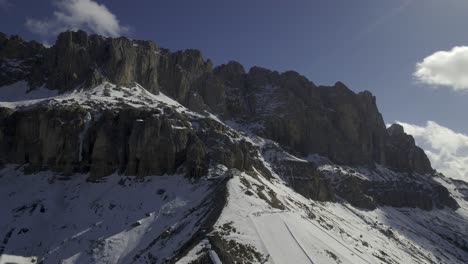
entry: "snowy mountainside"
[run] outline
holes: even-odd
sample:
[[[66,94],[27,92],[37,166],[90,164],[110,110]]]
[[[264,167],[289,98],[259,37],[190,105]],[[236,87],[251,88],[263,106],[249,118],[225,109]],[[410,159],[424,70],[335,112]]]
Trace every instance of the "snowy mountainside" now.
[[[0,222],[3,243],[0,254],[0,262],[9,256],[23,256],[34,257],[38,263],[160,263],[177,255],[182,248],[199,230],[212,211],[214,197],[219,197],[220,179],[207,179],[195,182],[178,175],[139,178],[114,175],[106,178],[97,183],[86,182],[86,175],[74,175],[70,178],[48,171],[27,175],[23,173],[23,168],[8,166],[0,171],[1,191],[3,196],[1,200],[2,216]]]
[[[221,245],[230,244],[232,240],[240,244],[254,245],[260,257],[251,262],[268,263],[465,263],[468,256],[467,246],[468,238],[468,203],[462,199],[456,199],[461,207],[455,211],[447,208],[428,211],[411,208],[396,208],[385,206],[371,211],[354,207],[344,201],[335,203],[311,201],[290,189],[284,181],[278,178],[268,179],[254,175],[245,174],[232,179],[228,184],[228,199],[227,204],[216,225],[213,241],[222,240]],[[454,185],[447,185],[448,188],[455,188]],[[229,259],[229,253],[225,258]]]
[[[242,170],[213,163],[204,177],[190,180],[182,175],[139,177],[113,175],[90,181],[87,174],[66,175],[51,171],[30,171],[28,165],[7,165],[0,172],[3,217],[1,223],[3,241],[2,250],[2,261],[18,258],[46,263],[219,263],[465,263],[468,258],[468,203],[466,199],[466,184],[451,181],[438,173],[433,180],[446,187],[458,205],[456,210],[446,207],[427,209],[383,206],[377,202],[369,209],[352,206],[354,200],[341,196],[339,185],[347,178],[373,182],[389,182],[393,185],[400,180],[431,185],[432,177],[425,175],[398,173],[379,165],[372,169],[338,165],[317,154],[302,158],[285,151],[278,143],[257,136],[250,131],[251,127],[229,121],[224,123],[210,113],[207,118],[222,126],[230,141],[247,141],[254,147],[256,158],[263,166]],[[157,108],[170,107],[179,112],[198,118],[204,118],[200,114],[192,112],[164,95],[152,95],[139,86],[115,89],[115,85],[106,83],[95,88],[41,99],[8,102],[8,106],[18,109],[35,107],[46,104],[56,107],[68,107],[76,104],[94,111],[100,107],[118,109],[124,105],[131,108],[140,106]],[[318,193],[303,192],[302,186],[320,189]],[[314,181],[330,182],[333,187],[324,188]],[[126,89],[136,92],[130,98],[123,95]],[[314,167],[317,174],[309,175],[310,167]]]
[[[14,255],[35,257],[43,263],[124,263],[165,263],[166,258],[174,257],[198,229],[210,210],[213,194],[221,179],[202,180],[194,184],[180,176],[147,177],[142,179],[113,175],[98,183],[86,182],[84,176],[75,175],[67,180],[48,171],[34,175],[24,175],[20,168],[8,167],[1,171],[2,209],[11,214],[1,220],[3,235],[3,258]],[[449,209],[426,211],[418,209],[384,207],[371,211],[355,208],[346,203],[317,202],[307,199],[293,191],[280,178],[266,179],[259,175],[252,176],[239,172],[227,182],[227,202],[212,231],[208,233],[182,258],[176,263],[191,263],[207,254],[210,261],[215,258],[222,259],[226,263],[444,263],[464,263],[468,256],[466,251],[468,202],[457,199],[461,207],[456,212]]]
[[[161,93],[157,95],[151,93],[138,84],[131,87],[120,86],[107,82],[105,82],[91,89],[77,89],[60,94],[46,88],[30,90],[27,83],[23,82],[19,82],[12,85],[2,87],[0,90],[0,107],[6,107],[14,109],[19,109],[47,104],[63,107],[76,105],[86,109],[97,111],[107,109],[126,107],[140,108],[145,107],[151,107],[155,108],[165,106],[173,106],[177,109],[182,108],[186,109],[177,102]]]
[[[59,35],[56,43],[50,47],[0,33],[0,216],[0,263],[174,263],[187,264],[208,263],[468,263],[468,183],[448,179],[433,169],[426,155],[399,124],[387,128],[377,107],[376,98],[369,92],[355,93],[339,81],[334,86],[317,86],[295,71],[279,72],[257,67],[247,70],[234,61],[215,67],[196,50],[170,51],[159,47],[152,42],[90,35],[82,31],[67,31]]]
[[[258,171],[247,173],[239,173],[227,183],[228,198],[224,209],[215,225],[214,231],[207,235],[208,239],[203,242],[178,263],[190,263],[217,248],[218,253],[217,257],[228,263],[465,263],[468,256],[468,200],[463,193],[463,184],[454,182],[438,174],[435,179],[449,189],[459,205],[457,210],[446,208],[430,210],[424,210],[417,208],[398,208],[387,206],[381,206],[373,210],[358,208],[348,203],[345,199],[338,197],[336,202],[321,202],[308,199],[291,188],[291,179],[282,177],[274,172],[272,164],[268,160],[286,159],[307,163],[310,162],[280,150],[274,154],[270,145],[275,143],[251,135],[251,141],[258,145],[259,149],[264,149],[262,160],[270,171],[268,176]],[[344,174],[351,174],[375,181],[393,181],[395,177],[405,178],[409,175],[396,173],[383,167],[378,167],[374,170],[335,165],[323,157],[314,156],[310,158],[320,164],[317,170],[326,171],[328,177],[352,177]]]

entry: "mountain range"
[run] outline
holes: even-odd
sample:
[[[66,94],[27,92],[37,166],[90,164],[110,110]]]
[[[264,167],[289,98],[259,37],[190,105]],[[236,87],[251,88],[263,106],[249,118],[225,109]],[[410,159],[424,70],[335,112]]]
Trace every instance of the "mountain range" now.
[[[234,60],[216,67],[197,50],[172,51],[162,48],[150,41],[105,37],[80,31],[67,31],[60,33],[54,46],[46,47],[39,43],[0,33],[0,209],[0,262],[75,263],[462,263],[468,262],[468,183],[451,179],[434,170],[425,153],[398,123],[387,127],[378,109],[375,97],[368,91],[356,93],[339,81],[332,86],[319,86],[295,71],[279,72],[259,67],[247,69]]]

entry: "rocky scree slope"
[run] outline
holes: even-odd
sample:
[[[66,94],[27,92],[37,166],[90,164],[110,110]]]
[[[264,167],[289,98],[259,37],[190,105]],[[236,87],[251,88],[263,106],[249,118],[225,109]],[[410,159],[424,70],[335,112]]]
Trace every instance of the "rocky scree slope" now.
[[[442,184],[423,151],[415,145],[414,139],[405,133],[400,125],[393,125],[387,129],[376,105],[376,99],[369,92],[355,93],[339,82],[330,87],[317,86],[296,72],[278,72],[256,67],[246,72],[238,62],[232,62],[215,67],[196,50],[171,52],[150,42],[123,38],[107,38],[78,31],[60,33],[55,45],[48,49],[35,41],[27,42],[16,36],[0,35],[0,95],[5,95],[0,100],[0,162],[6,166],[19,164],[19,170],[26,174],[48,171],[55,175],[88,174],[88,180],[98,184],[114,174],[133,176],[178,175],[201,182],[208,177],[223,185],[248,177],[242,183],[247,189],[242,192],[277,210],[306,210],[310,201],[344,202],[358,208],[374,210],[388,206],[398,208],[418,208],[424,210],[457,210],[466,197]],[[246,246],[244,241],[236,240],[240,251],[229,252],[221,231],[208,242],[224,262],[255,261],[264,262],[259,249]],[[176,260],[216,228],[210,223],[230,210],[229,204],[220,200],[205,207],[218,214],[200,220],[207,228],[200,234],[193,234],[166,258]],[[56,95],[28,100],[11,100],[2,91],[21,90],[31,93],[45,90],[56,91]],[[278,195],[286,185],[306,198],[293,198],[295,206],[287,206],[288,195]],[[464,259],[458,249],[449,253]],[[463,252],[463,241],[454,245]],[[144,261],[151,263],[148,249]],[[454,232],[443,239],[453,240]],[[204,243],[201,252],[210,252]],[[227,206],[222,212],[213,208]],[[159,258],[153,263],[160,263],[163,259]]]

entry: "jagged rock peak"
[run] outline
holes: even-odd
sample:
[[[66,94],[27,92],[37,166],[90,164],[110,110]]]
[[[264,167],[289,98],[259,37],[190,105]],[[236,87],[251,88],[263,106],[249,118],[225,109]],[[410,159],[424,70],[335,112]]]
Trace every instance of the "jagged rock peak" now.
[[[28,41],[23,40],[20,36],[16,35],[8,36],[7,34],[0,32],[0,59],[7,59],[11,58],[20,59],[26,59],[36,55],[42,50],[46,49],[42,44],[38,42],[33,40],[28,42]]]
[[[45,69],[49,76],[48,87],[61,90],[67,90],[75,88],[79,86],[92,87],[97,85],[106,80],[121,85],[127,85],[136,82],[144,86],[152,92],[157,94],[159,90],[157,69],[159,61],[158,48],[152,41],[135,41],[124,37],[114,38],[107,38],[96,35],[88,35],[85,31],[68,31],[60,33],[54,46],[51,47],[45,61]]]
[[[416,145],[413,137],[405,133],[403,127],[399,124],[392,124],[387,130],[389,135],[387,143],[387,165],[391,168],[401,171],[409,171],[407,172],[415,171],[419,173],[433,173],[434,171],[428,158],[424,151]]]
[[[0,35],[0,66],[3,72],[0,76],[0,86],[26,80],[32,88],[44,85],[49,88],[65,91],[79,87],[84,88],[95,87],[106,81],[121,86],[130,87],[136,82],[152,93],[157,94],[161,91],[191,110],[201,113],[208,111],[224,119],[232,119],[252,128],[252,132],[265,138],[273,140],[303,156],[318,154],[326,157],[338,164],[372,166],[376,163],[389,166],[398,171],[426,173],[433,170],[423,151],[417,148],[412,137],[393,135],[391,130],[387,130],[373,95],[367,91],[356,94],[340,81],[331,86],[318,86],[296,71],[279,72],[256,66],[246,71],[240,63],[232,61],[214,68],[210,60],[205,60],[200,51],[192,49],[174,52],[160,48],[151,41],[133,40],[124,37],[110,38],[89,34],[83,31],[69,31],[60,33],[54,46],[46,48],[36,42],[24,42],[19,38]],[[15,67],[20,66],[20,70],[11,67],[13,58]]]
[[[403,126],[399,125],[401,124],[393,124],[387,129],[390,135],[393,136],[403,135],[405,134]]]

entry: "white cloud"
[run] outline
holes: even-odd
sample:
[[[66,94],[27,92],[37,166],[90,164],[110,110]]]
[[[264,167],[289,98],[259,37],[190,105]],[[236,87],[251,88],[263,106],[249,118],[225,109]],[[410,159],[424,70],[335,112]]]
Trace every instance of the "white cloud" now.
[[[26,21],[26,27],[32,32],[40,35],[45,38],[63,31],[81,29],[89,31],[106,36],[118,36],[128,31],[128,28],[121,25],[115,15],[109,11],[107,7],[92,0],[60,0],[53,3],[57,9],[51,18],[40,20],[28,18]]]
[[[421,62],[417,63],[415,73],[413,74],[416,79],[422,83],[428,84],[434,86],[438,86],[449,87],[456,91],[468,90],[468,75],[466,70],[468,69],[468,46],[458,46],[449,51],[439,51],[427,57]]]
[[[425,126],[420,126],[397,121],[401,125],[403,126],[406,133],[413,135],[417,144],[424,149],[434,168],[441,172],[447,176],[456,179],[460,179],[468,182],[468,136],[464,134],[456,132],[446,127],[440,125],[432,121],[428,121]]]

